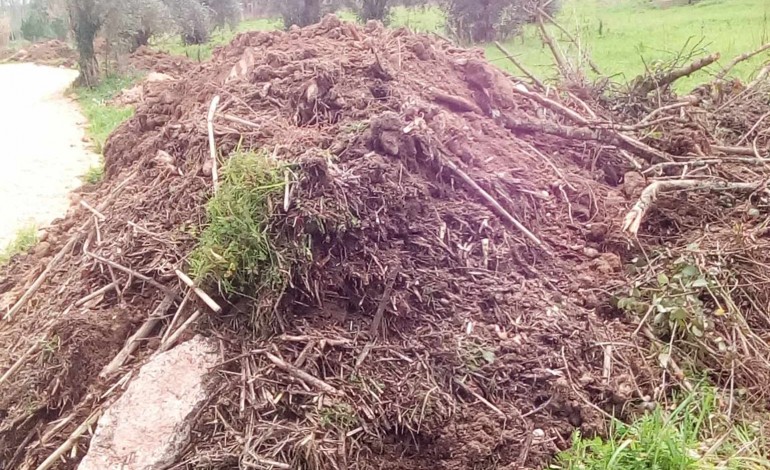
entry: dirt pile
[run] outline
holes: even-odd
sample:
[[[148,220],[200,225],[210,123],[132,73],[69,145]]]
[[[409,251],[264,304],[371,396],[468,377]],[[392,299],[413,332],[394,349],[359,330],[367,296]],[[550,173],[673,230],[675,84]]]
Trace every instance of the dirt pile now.
[[[127,57],[127,66],[134,71],[147,72],[155,72],[165,74],[177,78],[195,67],[194,62],[185,57],[175,56],[162,52],[153,50],[146,46],[142,46]]]
[[[696,148],[662,144],[693,122],[676,106],[659,134],[638,136],[636,126],[617,124],[618,117],[566,94],[556,97],[529,90],[483,60],[481,52],[457,48],[444,41],[370,23],[364,28],[331,17],[300,31],[242,33],[207,62],[173,80],[148,83],[134,117],[112,135],[105,148],[107,180],[50,233],[53,258],[21,257],[6,270],[0,293],[5,318],[0,329],[0,349],[10,373],[0,381],[0,397],[13,388],[13,400],[0,399],[0,457],[28,469],[44,460],[95,410],[114,398],[139,360],[104,375],[90,374],[75,387],[68,371],[88,341],[89,370],[103,370],[125,337],[146,321],[163,329],[140,344],[138,358],[165,348],[184,324],[220,342],[223,385],[200,419],[184,465],[193,468],[401,468],[406,469],[543,468],[577,429],[589,436],[604,431],[606,413],[622,414],[665,399],[668,384],[683,379],[673,354],[663,367],[639,353],[657,345],[657,336],[635,335],[636,325],[609,296],[626,285],[625,263],[639,254],[632,239],[621,233],[620,223],[648,184],[642,171],[678,172]],[[205,205],[213,191],[206,117],[215,95],[219,97],[213,128],[217,151],[225,157],[251,152],[273,182],[261,188],[264,205],[241,216],[262,221],[235,245],[207,246],[207,253],[190,255],[207,217]],[[195,256],[208,256],[229,281],[241,274],[243,295],[225,295],[211,282],[202,284],[224,311],[215,314],[181,282],[176,270],[188,271]],[[668,201],[659,208],[650,199],[640,214],[645,252],[695,232],[674,222],[674,214],[693,208]],[[268,244],[243,272],[240,255],[257,240]],[[57,327],[75,316],[82,328],[62,335]],[[72,468],[88,445],[83,437],[74,456],[59,467]],[[222,175],[221,195],[233,180],[230,167]],[[651,270],[637,262],[642,284]]]
[[[49,65],[66,67],[71,68],[76,66],[77,62],[77,53],[65,42],[56,39],[32,44],[27,47],[16,52],[6,60],[16,62],[29,62],[44,65]]]

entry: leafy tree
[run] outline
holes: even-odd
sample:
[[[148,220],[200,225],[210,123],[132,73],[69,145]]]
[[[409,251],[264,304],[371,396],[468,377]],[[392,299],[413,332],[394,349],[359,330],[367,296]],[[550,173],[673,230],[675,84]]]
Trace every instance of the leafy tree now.
[[[547,14],[554,14],[559,7],[558,0],[549,2],[544,4],[537,0],[445,0],[445,5],[448,17],[448,26],[452,33],[462,42],[469,43],[489,42],[495,40],[503,40],[519,33],[523,25],[534,21],[537,17],[537,10],[542,5]]]
[[[361,21],[378,20],[387,23],[390,15],[391,6],[393,2],[390,0],[355,0],[351,2],[351,7]]]
[[[320,21],[321,17],[321,0],[275,0],[278,4],[284,25],[287,29],[293,25],[302,27],[310,25]]]

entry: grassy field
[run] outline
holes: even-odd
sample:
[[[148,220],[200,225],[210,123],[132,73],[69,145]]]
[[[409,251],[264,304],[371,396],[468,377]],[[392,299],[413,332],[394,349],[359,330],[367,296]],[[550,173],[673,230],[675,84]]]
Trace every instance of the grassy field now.
[[[739,54],[755,49],[770,40],[770,2],[763,0],[705,0],[697,4],[662,8],[651,7],[650,3],[640,0],[568,0],[557,19],[567,30],[578,32],[581,48],[589,53],[604,74],[610,75],[620,82],[630,80],[644,71],[645,65],[670,60],[684,50],[704,53],[721,52],[723,65]],[[522,36],[507,42],[508,49],[539,76],[549,76],[554,74],[550,52],[543,45],[535,29],[528,26]],[[769,56],[765,53],[736,67],[735,73],[743,79],[748,78]],[[678,84],[679,90],[688,90],[707,79],[707,74],[721,70],[715,66],[681,80]],[[563,34],[551,29],[569,57],[577,59],[580,55],[577,47],[567,41]],[[486,47],[488,58],[505,69],[511,67],[495,47]]]

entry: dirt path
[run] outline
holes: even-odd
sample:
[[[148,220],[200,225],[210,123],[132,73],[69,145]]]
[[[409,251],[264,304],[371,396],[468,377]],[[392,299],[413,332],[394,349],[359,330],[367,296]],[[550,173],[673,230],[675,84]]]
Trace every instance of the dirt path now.
[[[77,76],[77,71],[29,64],[0,64],[0,249],[4,248],[20,228],[33,224],[41,228],[64,214],[69,206],[68,193],[82,184],[79,177],[98,161],[98,156],[89,150],[83,141],[85,120],[75,103],[63,94]]]

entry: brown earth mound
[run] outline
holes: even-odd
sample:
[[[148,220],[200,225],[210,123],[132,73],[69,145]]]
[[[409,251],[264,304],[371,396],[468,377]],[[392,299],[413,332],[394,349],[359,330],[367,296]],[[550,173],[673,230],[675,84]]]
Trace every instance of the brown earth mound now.
[[[162,73],[177,78],[193,68],[195,63],[186,57],[174,56],[166,53],[153,50],[146,46],[142,46],[134,52],[129,55],[127,61],[130,68],[136,71]]]
[[[71,68],[76,66],[77,62],[77,54],[68,44],[62,41],[55,39],[39,43],[33,43],[26,48],[18,51],[8,58],[9,61],[16,62],[29,62],[44,65],[48,65],[61,66]]]
[[[609,301],[627,282],[623,263],[640,254],[619,225],[646,185],[645,175],[623,177],[630,165],[679,172],[678,154],[692,159],[693,145],[666,145],[686,124],[666,119],[661,140],[654,134],[639,138],[608,111],[594,111],[573,96],[532,93],[483,60],[481,52],[455,48],[443,41],[370,23],[364,29],[329,16],[316,26],[294,31],[243,33],[206,63],[175,80],[149,83],[135,116],[115,132],[105,147],[107,180],[87,199],[93,209],[79,207],[52,229],[49,242],[61,251],[52,258],[19,257],[4,273],[0,302],[5,318],[0,330],[1,359],[14,372],[0,380],[0,396],[14,389],[14,403],[35,398],[35,414],[0,400],[0,458],[29,467],[40,463],[97,407],[103,405],[136,362],[100,380],[93,373],[115,356],[112,335],[128,335],[153,311],[152,320],[174,330],[189,317],[205,311],[195,330],[219,340],[223,355],[221,388],[200,420],[183,465],[189,468],[269,467],[284,468],[400,468],[405,469],[544,468],[577,429],[589,436],[604,432],[605,412],[621,416],[637,405],[665,399],[667,383],[684,379],[672,353],[664,371],[643,352],[656,345],[656,336],[635,335],[636,323]],[[174,270],[188,271],[187,261],[206,218],[205,204],[212,194],[212,170],[205,117],[214,96],[221,97],[214,125],[216,145],[222,156],[252,150],[280,183],[257,215],[265,222],[242,245],[265,235],[271,249],[248,268],[244,295],[215,295],[224,312],[215,314],[190,299]],[[82,314],[106,346],[93,351],[79,385],[63,361],[76,361],[75,352],[54,358],[39,351],[55,337],[71,351],[93,347],[94,338],[63,327]],[[678,224],[663,202],[645,218],[644,253],[653,253],[672,231],[683,241],[696,232]],[[83,437],[72,454],[59,468],[73,468],[88,444]],[[224,248],[213,256],[229,270],[237,256]],[[150,355],[164,339],[144,342],[137,355]],[[719,384],[724,384],[724,363],[709,363]],[[44,395],[50,383],[78,393]],[[672,212],[691,208],[667,201]],[[212,296],[218,286],[203,283]],[[748,379],[739,385],[756,389]]]

